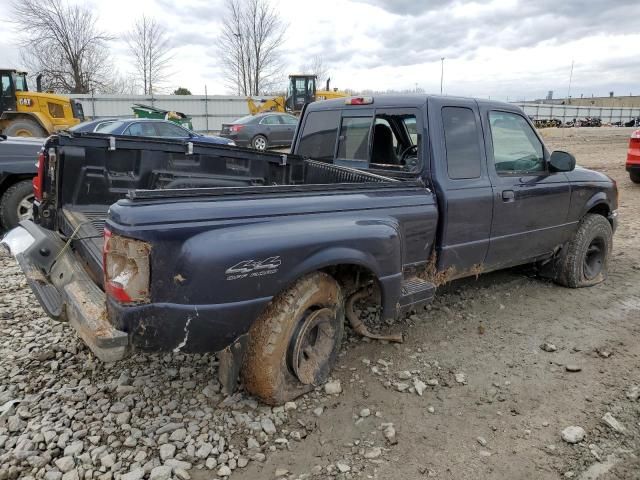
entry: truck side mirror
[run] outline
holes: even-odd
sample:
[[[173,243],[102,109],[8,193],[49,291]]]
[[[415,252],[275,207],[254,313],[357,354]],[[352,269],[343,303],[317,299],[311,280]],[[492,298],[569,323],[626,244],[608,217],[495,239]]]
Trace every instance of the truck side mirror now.
[[[569,172],[574,170],[576,165],[576,160],[574,156],[567,152],[558,150],[552,152],[549,162],[551,172]]]

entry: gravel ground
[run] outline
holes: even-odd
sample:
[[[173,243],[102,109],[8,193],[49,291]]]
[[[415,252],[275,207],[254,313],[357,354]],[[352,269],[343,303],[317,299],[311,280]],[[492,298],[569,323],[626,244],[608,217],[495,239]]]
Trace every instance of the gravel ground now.
[[[580,164],[603,171],[619,181],[621,225],[615,239],[610,278],[603,285],[571,291],[536,278],[521,269],[490,274],[449,284],[427,311],[386,328],[404,333],[408,341],[398,346],[348,336],[332,382],[286,406],[270,409],[241,393],[224,400],[214,376],[216,367],[214,356],[136,355],[111,367],[98,362],[67,325],[49,321],[38,306],[15,262],[5,255],[0,260],[0,479],[175,479],[338,478],[412,479],[417,478],[470,479],[484,478],[589,479],[640,478],[640,289],[640,252],[638,248],[640,186],[631,184],[623,167],[629,129],[545,129],[548,144],[574,152]]]

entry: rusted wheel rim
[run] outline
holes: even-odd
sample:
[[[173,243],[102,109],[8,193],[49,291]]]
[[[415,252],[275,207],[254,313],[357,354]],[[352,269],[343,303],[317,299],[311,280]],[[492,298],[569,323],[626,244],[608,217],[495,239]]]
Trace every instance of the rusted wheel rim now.
[[[33,215],[33,208],[34,196],[35,195],[31,194],[26,196],[18,203],[17,210],[17,216],[19,221],[31,219]]]
[[[334,310],[326,307],[309,312],[301,322],[300,326],[291,341],[288,358],[290,367],[301,383],[308,385],[320,383],[330,370],[330,360],[336,346],[336,337],[338,330],[336,326],[337,319]]]

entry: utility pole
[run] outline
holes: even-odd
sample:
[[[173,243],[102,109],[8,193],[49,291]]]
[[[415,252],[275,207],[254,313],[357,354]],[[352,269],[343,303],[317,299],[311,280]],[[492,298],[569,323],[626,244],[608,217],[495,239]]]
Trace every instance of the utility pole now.
[[[571,88],[572,78],[574,66],[574,60],[572,60],[570,74],[568,90],[567,99],[567,104],[570,104],[571,92]]]
[[[444,67],[444,63],[445,57],[441,57],[441,73],[440,92],[441,96],[443,93],[443,83]]]

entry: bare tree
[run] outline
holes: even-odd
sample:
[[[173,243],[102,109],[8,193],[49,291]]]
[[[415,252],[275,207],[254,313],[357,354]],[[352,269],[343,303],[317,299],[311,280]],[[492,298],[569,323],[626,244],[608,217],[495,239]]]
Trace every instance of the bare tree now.
[[[153,93],[167,78],[169,74],[168,70],[172,59],[171,53],[172,49],[166,28],[160,24],[153,18],[142,15],[135,23],[132,29],[125,37],[132,55],[136,72],[140,78],[145,96]]]
[[[301,73],[307,74],[311,74],[316,75],[317,79],[318,88],[325,88],[323,86],[328,78],[328,68],[324,62],[324,58],[320,55],[316,55],[311,58],[309,62],[303,65],[303,70]]]
[[[23,62],[34,74],[42,74],[44,87],[51,90],[73,93],[87,93],[100,90],[109,84],[112,70],[107,44],[111,37],[97,27],[97,17],[86,7],[78,5],[70,5],[59,0],[16,0],[12,3],[13,19],[22,33],[21,45]]]
[[[226,0],[227,9],[223,22],[223,26],[220,41],[220,50],[225,68],[225,74],[228,84],[240,95],[259,95],[277,86],[283,79],[281,54],[279,50],[284,40],[286,26],[267,0]]]

